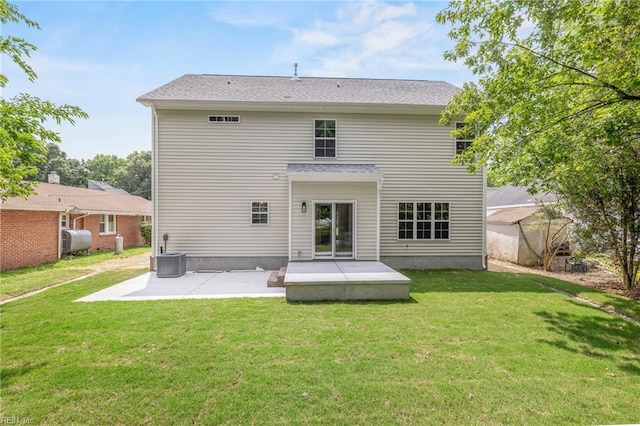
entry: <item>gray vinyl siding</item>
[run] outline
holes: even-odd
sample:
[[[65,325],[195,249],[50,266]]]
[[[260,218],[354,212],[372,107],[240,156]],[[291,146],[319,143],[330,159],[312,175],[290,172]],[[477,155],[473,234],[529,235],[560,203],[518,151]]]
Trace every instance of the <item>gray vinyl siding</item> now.
[[[376,260],[376,222],[377,182],[357,182],[347,183],[325,182],[293,182],[292,209],[292,260],[311,260],[313,252],[313,240],[312,236],[314,231],[313,214],[313,201],[342,202],[355,202],[356,216],[356,232],[357,250],[356,260]],[[301,204],[304,200],[307,204],[307,213],[301,213]]]
[[[241,113],[241,123],[208,124],[208,111],[159,111],[158,176],[158,235],[169,233],[168,250],[185,252],[190,256],[286,256],[288,244],[288,181],[282,173],[286,167],[285,152],[288,148],[279,144],[281,124],[255,116],[250,118]],[[269,225],[251,225],[251,201],[269,201]],[[282,174],[277,181],[273,178],[274,172]]]
[[[289,183],[285,171],[288,163],[373,163],[384,171],[381,198],[380,256],[482,255],[483,197],[482,175],[469,175],[464,167],[450,165],[456,148],[449,128],[438,126],[438,116],[363,114],[248,112],[222,111],[186,111],[158,110],[157,169],[158,173],[157,216],[154,220],[156,238],[169,234],[167,250],[184,251],[191,256],[288,256],[289,215],[288,211]],[[403,201],[428,201],[449,202],[451,211],[450,239],[445,241],[397,241],[397,203]],[[321,198],[358,200],[358,259],[375,257],[375,189],[370,192],[374,200],[370,211],[371,200],[360,202],[357,187],[352,194],[337,189],[334,196]],[[313,159],[313,119],[330,118],[337,120],[337,159]],[[294,220],[292,224],[292,259],[296,260],[297,249],[310,253],[312,233],[304,231]],[[252,201],[269,201],[269,225],[250,225],[250,206]],[[207,123],[208,115],[240,115],[240,123]],[[308,218],[315,195],[306,195],[295,191],[292,214],[299,214],[299,198],[308,202]],[[322,184],[330,191],[334,184],[327,182]],[[293,182],[301,189],[309,183]],[[369,229],[374,239],[372,247]]]

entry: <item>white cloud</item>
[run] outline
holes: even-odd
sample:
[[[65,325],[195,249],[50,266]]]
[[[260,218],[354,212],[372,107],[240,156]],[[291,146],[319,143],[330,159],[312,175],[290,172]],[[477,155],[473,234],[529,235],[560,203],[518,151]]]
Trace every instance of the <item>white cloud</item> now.
[[[356,25],[368,25],[396,19],[407,16],[415,16],[417,12],[415,5],[412,3],[408,3],[402,6],[389,5],[375,1],[368,1],[358,4],[357,3],[352,8],[356,14],[354,21]],[[353,12],[349,12],[347,9],[343,9],[338,12],[338,17],[347,17]]]
[[[242,27],[281,27],[286,25],[287,15],[286,10],[283,10],[280,4],[268,2],[263,4],[252,4],[251,8],[242,5],[242,3],[236,3],[229,5],[220,3],[211,8],[210,17],[215,21],[230,25]]]
[[[33,54],[29,62],[38,75],[42,75],[59,72],[83,73],[96,72],[105,72],[116,69],[112,66],[103,64],[89,62],[81,60],[69,60],[45,54]]]
[[[412,43],[413,40],[421,34],[424,30],[415,24],[395,21],[384,22],[361,36],[361,40],[362,46],[365,52],[370,54],[383,52],[393,52],[397,47],[407,43]]]
[[[340,44],[340,39],[332,33],[318,29],[295,29],[293,30],[295,42],[305,45],[312,46],[334,46]]]
[[[272,56],[272,61],[282,63],[297,62],[301,64],[300,75],[337,76],[378,76],[397,77],[412,70],[443,69],[451,66],[442,57],[443,43],[448,41],[444,33],[434,30],[434,12],[423,6],[419,8],[413,3],[391,4],[373,0],[364,2],[340,3],[331,18],[318,19],[307,24],[303,22],[289,28],[292,36],[289,42],[275,49]]]

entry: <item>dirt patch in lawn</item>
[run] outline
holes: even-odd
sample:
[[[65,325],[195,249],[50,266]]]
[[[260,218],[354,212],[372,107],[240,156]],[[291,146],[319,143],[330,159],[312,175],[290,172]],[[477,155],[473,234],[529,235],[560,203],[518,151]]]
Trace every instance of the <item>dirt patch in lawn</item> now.
[[[488,267],[489,271],[520,273],[528,273],[541,275],[550,277],[597,289],[603,291],[620,295],[634,299],[640,303],[640,289],[630,290],[624,288],[620,278],[616,273],[605,269],[598,266],[590,267],[587,272],[553,272],[545,271],[539,267],[527,267],[495,259],[490,258],[488,262]]]
[[[69,277],[64,281],[38,288],[13,296],[4,297],[0,302],[2,304],[15,300],[33,295],[70,282],[80,280],[106,271],[124,269],[133,269],[150,268],[150,255],[148,251],[134,256],[126,257],[118,257],[99,263],[91,265],[83,266],[79,269],[75,275]]]
[[[150,253],[146,252],[138,255],[124,258],[116,258],[109,260],[90,266],[93,272],[97,273],[115,269],[136,269],[150,267]]]

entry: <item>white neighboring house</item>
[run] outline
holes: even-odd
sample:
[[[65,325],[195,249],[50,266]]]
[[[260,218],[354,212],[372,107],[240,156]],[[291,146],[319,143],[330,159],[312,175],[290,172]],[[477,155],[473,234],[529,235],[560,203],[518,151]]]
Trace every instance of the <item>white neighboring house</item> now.
[[[187,253],[187,270],[216,269],[278,268],[289,262],[332,259],[379,260],[395,268],[485,268],[485,173],[469,174],[465,167],[450,164],[457,149],[464,149],[470,141],[456,141],[449,135],[456,123],[448,127],[438,125],[440,112],[459,89],[443,81],[331,78],[313,78],[215,75],[185,75],[136,99],[152,110],[154,253],[159,255],[165,233],[168,237],[166,251]]]

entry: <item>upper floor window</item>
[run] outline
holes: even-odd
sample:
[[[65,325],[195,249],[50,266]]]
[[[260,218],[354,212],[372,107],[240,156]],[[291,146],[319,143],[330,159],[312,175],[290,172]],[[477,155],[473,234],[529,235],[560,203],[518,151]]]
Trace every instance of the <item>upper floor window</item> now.
[[[269,207],[268,202],[252,202],[251,209],[251,224],[260,224],[269,225]]]
[[[110,215],[100,214],[99,232],[102,234],[112,234],[116,232],[116,215]]]
[[[336,158],[336,153],[337,142],[336,135],[336,120],[332,119],[314,120],[314,157],[319,158]]]
[[[473,139],[471,135],[467,134],[460,138],[456,138],[456,154],[459,154],[463,152],[472,145]],[[455,123],[456,130],[460,130],[466,128],[466,123],[460,122]]]
[[[403,240],[449,239],[450,219],[449,203],[431,202],[400,202],[398,205],[398,239]]]

